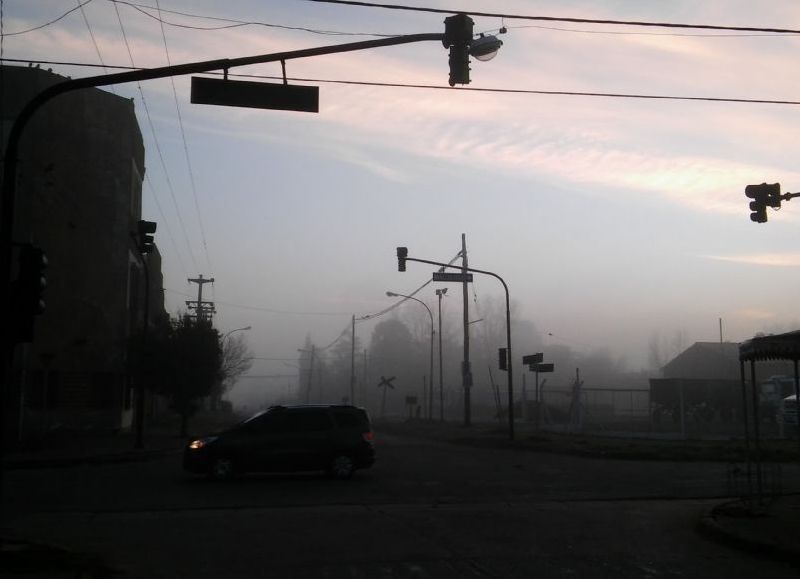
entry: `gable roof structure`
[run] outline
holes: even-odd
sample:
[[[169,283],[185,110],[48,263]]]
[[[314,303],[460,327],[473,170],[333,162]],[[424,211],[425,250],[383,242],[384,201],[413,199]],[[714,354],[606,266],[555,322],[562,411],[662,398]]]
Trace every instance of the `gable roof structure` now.
[[[717,379],[739,379],[739,344],[731,342],[697,342],[674,358],[663,367],[663,377],[670,378]]]

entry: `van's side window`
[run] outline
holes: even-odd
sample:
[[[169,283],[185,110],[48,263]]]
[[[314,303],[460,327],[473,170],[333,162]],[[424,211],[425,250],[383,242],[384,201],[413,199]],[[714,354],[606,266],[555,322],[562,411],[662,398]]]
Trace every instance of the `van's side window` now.
[[[336,422],[339,427],[346,428],[356,428],[361,426],[362,421],[360,417],[356,414],[351,412],[334,412],[334,417]]]
[[[287,413],[291,416],[292,431],[316,431],[331,430],[333,426],[327,412],[323,411],[300,411],[298,412],[291,412]]]

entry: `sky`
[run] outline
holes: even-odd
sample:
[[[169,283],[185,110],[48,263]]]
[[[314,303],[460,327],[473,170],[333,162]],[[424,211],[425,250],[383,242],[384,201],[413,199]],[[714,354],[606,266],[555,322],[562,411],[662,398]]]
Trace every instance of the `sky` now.
[[[507,282],[516,317],[533,322],[545,339],[581,350],[607,349],[635,370],[647,367],[649,341],[681,335],[686,343],[720,340],[732,341],[798,328],[793,299],[798,289],[800,201],[789,201],[764,224],[750,222],[745,185],[780,182],[783,192],[800,191],[793,128],[800,120],[800,105],[788,105],[487,92],[448,87],[448,54],[439,42],[427,42],[287,61],[289,83],[320,86],[320,113],[286,112],[190,104],[188,76],[115,86],[114,93],[134,99],[147,151],[142,218],[158,222],[156,240],[162,254],[167,310],[177,314],[198,290],[187,278],[215,278],[203,293],[216,304],[215,324],[223,333],[250,325],[246,339],[256,358],[295,358],[307,335],[318,345],[331,343],[350,322],[393,304],[384,292],[411,293],[430,278],[432,267],[410,262],[406,273],[397,272],[396,246],[408,246],[409,256],[438,262],[454,259],[465,233],[470,266],[499,273]],[[379,36],[443,31],[445,14],[293,1],[140,0],[136,1],[4,0],[2,58],[34,62],[78,63],[144,67],[256,55],[364,40]],[[495,33],[505,25],[502,50],[491,62],[471,62],[471,88],[799,101],[796,62],[800,41],[796,35],[578,23],[475,16],[475,32]],[[800,29],[800,6],[793,0],[648,1],[406,0],[403,5],[511,15]],[[235,68],[229,72],[270,78],[247,79],[280,83],[279,63]],[[476,276],[475,291],[481,300],[503,299],[502,287],[493,278]],[[41,65],[74,78],[104,73],[104,69],[66,64]],[[443,307],[446,323],[458,324],[462,311],[457,285]],[[252,374],[291,372],[279,360],[255,361]],[[322,81],[430,85],[438,88],[387,87]],[[375,320],[358,323],[357,334],[368,343]],[[416,296],[435,307],[434,283]]]

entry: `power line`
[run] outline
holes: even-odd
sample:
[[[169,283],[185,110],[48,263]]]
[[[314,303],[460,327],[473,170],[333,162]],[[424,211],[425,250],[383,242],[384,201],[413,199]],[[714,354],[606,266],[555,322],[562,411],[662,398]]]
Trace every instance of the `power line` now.
[[[337,343],[349,332],[351,327],[349,323],[332,342],[327,345],[317,350],[322,351],[329,349]]]
[[[112,3],[126,5],[148,17],[170,26],[187,29],[203,31],[211,31],[222,30],[246,26],[258,26],[288,30],[307,32],[320,35],[339,36],[356,36],[387,37],[396,36],[396,34],[388,34],[326,30],[297,26],[282,25],[260,21],[246,21],[164,9],[159,9],[160,12],[194,18],[229,23],[221,26],[195,26],[170,22],[146,10],[154,10],[151,6],[120,0],[107,0]]]
[[[356,319],[358,322],[370,320],[381,316],[397,308],[410,299],[434,281],[432,279],[427,281],[411,293],[384,309],[376,313],[366,315]],[[460,251],[455,257],[448,262],[448,264],[454,263],[460,256]]]
[[[218,305],[223,305],[231,307],[274,314],[285,315],[310,316],[328,316],[332,317],[337,316],[351,316],[351,313],[335,312],[305,311],[300,311],[284,310],[224,301],[217,300],[214,302]],[[194,297],[196,296],[168,288],[163,288],[165,291],[186,297]]]
[[[684,96],[656,94],[612,93],[580,91],[566,91],[523,89],[464,87],[455,88],[446,86],[422,84],[378,82],[296,77],[287,77],[287,81],[300,82],[365,86],[374,87],[416,89],[494,93],[503,94],[519,94],[553,96],[565,96],[636,99],[649,100],[666,100],[754,104],[789,105],[795,106],[800,105],[800,101],[767,99],[715,97]],[[31,62],[53,65],[93,67],[99,67],[100,65],[73,62],[53,61],[46,61],[33,59],[14,59],[6,58],[1,61],[26,63]],[[283,80],[283,76],[229,73],[227,77],[260,79],[267,80]],[[109,65],[108,68],[127,70],[131,67]],[[206,73],[212,75],[222,76],[222,73]]]
[[[2,34],[3,37],[21,35],[36,31],[47,27],[58,22],[73,12],[83,8],[86,5],[92,2],[92,0],[86,0],[82,3],[80,3],[75,7],[70,9],[56,18],[50,21],[32,28],[10,33],[7,32]]]
[[[538,21],[620,25],[625,26],[655,27],[738,31],[741,32],[760,32],[782,34],[800,34],[800,30],[793,29],[750,27],[662,22],[646,21],[630,21],[601,19],[538,16],[470,11],[468,15],[481,17]],[[312,2],[337,4],[353,6],[433,13],[442,14],[456,14],[464,11],[379,3],[349,0],[306,0]]]
[[[77,4],[77,8],[79,8],[83,19],[88,31],[97,56],[106,74],[108,74],[108,71],[103,60],[99,46],[95,37],[84,8],[84,5],[80,3],[80,0],[76,0]],[[112,93],[116,94],[113,84],[109,88]]]
[[[286,79],[298,82],[306,82],[396,88],[405,88],[456,91],[515,94],[545,95],[558,96],[572,96],[616,98],[663,100],[695,101],[762,104],[800,105],[800,101],[742,98],[712,97],[679,96],[673,95],[657,95],[625,93],[611,93],[576,91],[559,91],[524,89],[515,89],[464,87],[455,88],[446,86],[419,84],[354,81],[327,79],[299,78]],[[281,79],[284,77],[252,75],[228,75],[233,76],[272,79]]]
[[[169,238],[175,251],[175,255],[180,267],[184,274],[184,277],[188,277],[188,272],[181,257],[178,247],[172,232],[172,228],[166,227],[166,230]],[[149,176],[146,172],[145,176],[145,180],[151,191],[159,213],[164,224],[166,225],[166,217],[157,195],[155,189]]]
[[[612,35],[655,36],[686,37],[709,38],[731,38],[754,37],[767,37],[778,38],[786,35],[771,33],[714,34],[692,33],[661,32],[627,31],[595,30],[575,29],[536,25],[522,25],[518,26],[509,26],[505,27],[507,30],[534,29],[585,34],[606,35]],[[500,28],[495,30],[484,31],[485,34],[499,32]]]
[[[203,246],[207,263],[209,269],[213,269],[210,259],[205,231],[196,188],[194,173],[189,152],[187,140],[176,87],[174,80],[174,76],[169,76],[170,79],[181,137],[182,139],[184,151],[190,183],[190,187],[192,192]],[[168,45],[163,23],[161,23],[161,30],[165,53],[168,66],[171,66],[171,62]],[[160,14],[160,1],[156,0],[156,4]]]
[[[217,300],[216,304],[237,308],[282,315],[310,316],[331,317],[351,316],[352,314],[348,313],[338,312],[306,311],[283,310],[235,303],[221,300]]]
[[[169,192],[173,202],[181,229],[195,270],[198,270],[197,263],[195,259],[183,219],[177,202],[167,166],[154,125],[141,83],[137,82],[137,86],[153,140],[167,184]],[[115,10],[123,39],[132,67],[135,67],[134,60],[123,22],[119,11],[115,5]],[[163,210],[158,200],[156,192],[148,173],[146,173],[146,178],[152,189],[155,201],[164,221],[166,220]],[[176,256],[185,274],[186,272],[180,253],[178,251],[178,246],[173,237],[171,231],[168,231],[176,252]]]

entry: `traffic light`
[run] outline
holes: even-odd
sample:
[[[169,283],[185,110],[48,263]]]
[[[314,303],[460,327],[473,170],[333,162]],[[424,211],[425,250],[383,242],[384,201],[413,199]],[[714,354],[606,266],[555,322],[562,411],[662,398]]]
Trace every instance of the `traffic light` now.
[[[21,246],[19,254],[18,278],[12,283],[12,321],[14,329],[14,336],[17,342],[28,342],[33,341],[35,317],[44,312],[46,306],[43,294],[47,284],[45,272],[48,262],[46,255],[41,249],[29,244]]]
[[[153,235],[157,228],[157,223],[143,220],[139,220],[137,226],[138,239],[137,237],[139,250],[143,254],[151,253],[154,249],[154,239]]]
[[[445,48],[449,48],[449,83],[451,87],[457,84],[470,84],[469,69],[469,52],[473,37],[473,20],[465,14],[458,14],[445,19],[445,33],[442,41]]]
[[[507,348],[498,348],[499,368],[500,370],[507,371],[508,363]]]
[[[781,205],[781,188],[779,183],[771,184],[765,184],[760,185],[766,192],[766,204],[771,207],[780,209]]]
[[[745,189],[745,193],[747,197],[753,199],[749,205],[751,212],[750,219],[755,222],[760,223],[765,223],[768,219],[766,211],[766,207],[781,208],[781,202],[780,183],[771,184],[763,183],[759,185],[748,185]]]
[[[751,220],[758,223],[762,223],[767,222],[768,218],[766,212],[766,206],[761,200],[758,200],[750,202],[749,207],[752,212],[750,216]]]
[[[406,262],[408,251],[407,247],[397,247],[398,271],[402,272],[406,272]]]

